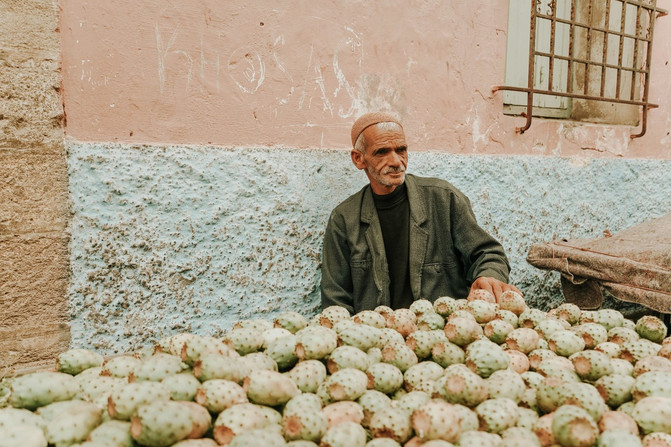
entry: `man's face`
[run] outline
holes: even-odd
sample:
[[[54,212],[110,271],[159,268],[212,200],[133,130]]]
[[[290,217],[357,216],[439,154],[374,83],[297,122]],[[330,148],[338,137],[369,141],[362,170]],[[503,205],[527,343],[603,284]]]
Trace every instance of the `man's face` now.
[[[408,159],[407,148],[403,131],[399,128],[391,130],[381,128],[377,124],[367,127],[363,132],[367,147],[365,155],[356,150],[352,150],[352,159],[356,167],[365,171],[370,181],[373,192],[380,195],[392,193],[396,187],[404,182]]]

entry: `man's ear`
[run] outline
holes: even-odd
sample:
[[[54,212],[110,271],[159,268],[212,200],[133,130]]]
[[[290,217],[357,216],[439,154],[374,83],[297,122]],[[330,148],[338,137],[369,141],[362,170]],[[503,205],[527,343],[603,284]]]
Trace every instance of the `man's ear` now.
[[[355,149],[354,148],[351,152],[351,158],[352,160],[354,165],[360,170],[364,169],[365,167],[364,155],[359,151]]]

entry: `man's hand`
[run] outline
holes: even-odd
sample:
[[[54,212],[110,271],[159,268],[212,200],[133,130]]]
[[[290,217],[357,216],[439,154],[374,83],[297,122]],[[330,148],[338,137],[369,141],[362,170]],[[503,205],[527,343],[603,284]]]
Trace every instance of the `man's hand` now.
[[[516,287],[510,284],[505,283],[499,280],[492,277],[478,277],[473,283],[471,287],[470,292],[471,294],[474,290],[481,289],[486,290],[492,293],[495,297],[498,303],[499,296],[504,292],[510,290],[514,291],[523,295],[521,291]]]

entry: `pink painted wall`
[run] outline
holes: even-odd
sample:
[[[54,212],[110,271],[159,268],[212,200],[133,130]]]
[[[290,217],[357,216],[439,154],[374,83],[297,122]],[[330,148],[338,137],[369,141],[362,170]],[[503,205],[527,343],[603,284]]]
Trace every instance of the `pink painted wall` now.
[[[527,154],[562,156],[671,158],[671,17],[660,18],[656,24],[650,101],[661,106],[649,113],[647,135],[630,141],[631,126],[604,126],[535,119],[530,131],[519,136],[513,130],[525,120],[502,115],[502,93],[492,94],[491,87],[503,83],[508,5],[507,1],[475,0],[451,2],[418,0],[378,1],[265,1],[253,2],[206,0],[117,0],[110,2],[79,0],[60,0],[63,56],[63,92],[69,137],[81,141],[326,148],[349,148],[349,126],[358,113],[378,107],[395,111],[402,116],[414,150],[440,150],[454,153]],[[671,10],[671,0],[658,0],[658,6]]]

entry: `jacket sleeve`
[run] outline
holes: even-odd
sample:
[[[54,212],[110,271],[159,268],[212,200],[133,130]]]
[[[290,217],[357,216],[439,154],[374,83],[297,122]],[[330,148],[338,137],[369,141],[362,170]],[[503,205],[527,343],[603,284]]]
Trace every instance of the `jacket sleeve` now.
[[[454,243],[462,258],[466,275],[466,280],[469,285],[479,277],[492,277],[507,283],[509,278],[510,266],[504,250],[501,244],[478,224],[469,200],[464,194],[454,194],[452,201],[452,235]]]
[[[335,305],[344,307],[352,314],[354,313],[353,300],[353,289],[350,266],[350,251],[347,241],[344,219],[334,210],[329,219],[325,233],[322,253],[321,302],[322,309]]]

